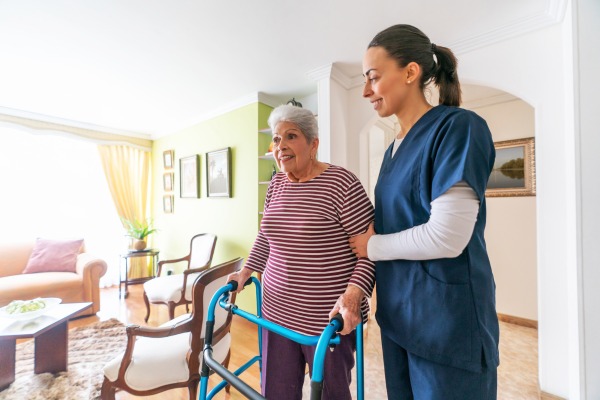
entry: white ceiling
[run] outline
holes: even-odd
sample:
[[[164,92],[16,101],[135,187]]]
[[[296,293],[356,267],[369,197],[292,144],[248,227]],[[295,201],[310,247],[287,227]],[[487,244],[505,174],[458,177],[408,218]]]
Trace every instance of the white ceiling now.
[[[309,78],[308,72],[336,62],[349,77],[359,75],[362,55],[369,41],[379,31],[395,23],[408,23],[420,27],[434,42],[454,48],[458,54],[469,40],[500,31],[531,16],[543,14],[552,0],[469,1],[426,0],[419,2],[384,0],[361,1],[355,0],[224,0],[220,1],[198,0],[0,0],[0,113],[66,121],[74,124],[101,127],[109,131],[129,132],[158,137],[200,121],[203,117],[259,92],[279,98],[301,97],[316,91],[316,82]]]

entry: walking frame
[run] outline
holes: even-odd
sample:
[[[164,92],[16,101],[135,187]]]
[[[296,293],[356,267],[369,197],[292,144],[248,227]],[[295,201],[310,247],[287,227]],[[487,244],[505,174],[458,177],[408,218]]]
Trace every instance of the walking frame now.
[[[337,333],[343,329],[343,319],[340,314],[335,316],[318,336],[303,335],[274,323],[261,318],[261,292],[260,283],[257,278],[251,277],[243,286],[255,283],[257,304],[257,315],[238,309],[236,305],[229,302],[229,293],[237,290],[237,281],[232,281],[218,290],[213,296],[209,305],[206,326],[202,365],[201,367],[199,400],[210,400],[221,390],[229,384],[234,387],[247,398],[253,400],[264,400],[265,398],[241,379],[238,376],[255,363],[262,369],[262,334],[261,327],[303,345],[316,346],[311,381],[311,400],[320,400],[323,389],[323,369],[327,348],[332,347],[340,343],[340,337]],[[258,334],[259,353],[232,373],[213,358],[212,338],[215,319],[215,310],[217,303],[224,309],[232,314],[237,315],[257,325]],[[364,396],[363,326],[362,322],[356,327],[356,360],[357,392],[358,400],[363,400]],[[218,384],[208,393],[208,377],[211,369],[224,380]]]

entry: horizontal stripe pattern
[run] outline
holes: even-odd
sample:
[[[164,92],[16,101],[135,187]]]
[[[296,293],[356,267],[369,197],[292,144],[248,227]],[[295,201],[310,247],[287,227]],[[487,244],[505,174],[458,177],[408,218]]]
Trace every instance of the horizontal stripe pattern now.
[[[284,173],[279,173],[274,176],[267,191],[261,227],[245,266],[263,274],[263,301],[262,310],[264,318],[300,333],[310,335],[320,335],[329,320],[328,315],[338,298],[343,294],[350,283],[359,287],[370,296],[374,285],[374,263],[367,259],[358,259],[350,249],[348,239],[352,236],[364,232],[373,218],[373,207],[358,179],[350,172],[343,168],[331,165],[319,176],[307,182],[299,183],[290,182]],[[365,297],[361,306],[364,320],[368,314],[368,303]]]

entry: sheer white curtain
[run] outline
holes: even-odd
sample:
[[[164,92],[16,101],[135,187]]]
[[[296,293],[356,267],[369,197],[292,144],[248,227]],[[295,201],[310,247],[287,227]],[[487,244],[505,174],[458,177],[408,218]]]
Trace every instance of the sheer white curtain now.
[[[99,157],[96,143],[76,137],[45,133],[41,134],[19,129],[0,126],[0,173],[2,190],[0,196],[0,244],[24,240],[33,240],[38,237],[53,238],[84,238],[87,250],[108,262],[109,270],[101,281],[102,287],[118,283],[119,254],[125,247],[125,237],[120,221],[110,195]]]

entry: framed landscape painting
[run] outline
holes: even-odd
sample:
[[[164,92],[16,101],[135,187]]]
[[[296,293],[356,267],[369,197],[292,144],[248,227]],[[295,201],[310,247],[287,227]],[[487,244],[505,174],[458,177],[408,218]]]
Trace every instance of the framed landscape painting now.
[[[535,150],[534,138],[527,138],[499,142],[495,142],[496,158],[488,183],[486,193],[486,197],[503,197],[526,196],[535,196],[536,192],[535,181]]]

